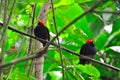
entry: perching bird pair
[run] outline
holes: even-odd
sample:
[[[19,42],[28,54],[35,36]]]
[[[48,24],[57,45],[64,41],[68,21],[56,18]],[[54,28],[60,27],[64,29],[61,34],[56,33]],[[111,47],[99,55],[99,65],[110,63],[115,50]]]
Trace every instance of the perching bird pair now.
[[[38,24],[37,25],[34,30],[34,33],[36,37],[49,41],[50,40],[50,36],[48,28],[45,26],[43,21],[39,20]],[[88,39],[90,40],[87,40],[85,44],[82,45],[80,52],[81,55],[83,55],[93,58],[97,51],[92,39]],[[84,64],[88,62],[86,59],[79,58],[80,63],[79,61],[79,63],[84,65]],[[41,41],[41,43],[43,44],[43,48],[46,44],[46,42],[45,41]]]

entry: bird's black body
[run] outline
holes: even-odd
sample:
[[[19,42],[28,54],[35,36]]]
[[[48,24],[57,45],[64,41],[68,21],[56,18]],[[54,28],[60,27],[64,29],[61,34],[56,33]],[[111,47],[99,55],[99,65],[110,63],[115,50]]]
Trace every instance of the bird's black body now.
[[[93,58],[97,51],[95,46],[93,42],[89,42],[84,44],[83,44],[80,51],[80,54],[83,55]],[[84,65],[84,64],[88,62],[86,59],[84,59],[80,58],[79,62],[80,61],[79,63]]]
[[[34,30],[34,33],[36,37],[49,41],[50,40],[50,36],[49,31],[47,28],[48,27],[45,27],[40,21]],[[41,42],[43,45],[44,47],[46,44],[46,42],[42,41]]]

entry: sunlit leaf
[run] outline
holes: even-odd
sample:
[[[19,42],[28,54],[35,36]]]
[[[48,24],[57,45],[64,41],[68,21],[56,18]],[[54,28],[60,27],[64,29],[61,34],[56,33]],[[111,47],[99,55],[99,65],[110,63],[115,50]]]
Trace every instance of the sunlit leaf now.
[[[84,3],[92,1],[93,0],[74,0],[79,3]]]
[[[94,66],[90,65],[85,65],[85,73],[91,75],[91,76],[100,77],[100,73]]]
[[[52,71],[48,73],[50,75],[51,79],[52,80],[61,80],[62,76],[61,72],[59,71]]]
[[[107,35],[105,33],[101,33],[103,34],[100,34],[96,40],[95,44],[98,50],[102,50],[104,47],[106,43],[107,39]]]
[[[113,46],[109,48],[116,52],[120,53],[120,46]]]

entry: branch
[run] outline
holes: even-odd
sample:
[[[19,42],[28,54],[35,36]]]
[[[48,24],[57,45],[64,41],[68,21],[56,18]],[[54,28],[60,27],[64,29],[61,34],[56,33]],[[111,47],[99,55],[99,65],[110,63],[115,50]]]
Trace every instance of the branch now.
[[[19,59],[14,60],[8,63],[2,64],[1,63],[0,68],[6,67],[17,63],[23,61],[35,58],[40,57],[46,52],[45,48],[41,51],[34,54],[36,55],[32,55],[25,57],[23,57]],[[91,61],[102,65],[106,67],[110,68],[116,71],[120,71],[120,69],[115,67],[111,65],[106,64],[95,60],[89,57],[82,55],[79,54],[68,49],[61,46],[61,50],[62,49],[66,51],[71,53],[72,54],[77,56]],[[56,46],[58,46],[57,43]]]
[[[8,26],[8,30],[9,29],[18,33],[32,38],[36,40],[42,41],[46,41],[45,40],[31,35],[20,31],[11,27],[12,26]],[[4,24],[0,22],[1,28],[3,25]],[[48,41],[45,42],[50,43]]]
[[[70,53],[79,57],[84,58],[91,61],[92,62],[96,62],[94,63],[100,64],[104,66],[112,69],[116,71],[120,71],[120,69],[111,65],[106,64],[93,59],[86,56],[82,55],[78,53],[76,53],[68,49],[61,46],[61,50],[62,49]],[[12,27],[9,26],[8,29],[9,29],[16,32],[21,34],[32,38],[40,41],[47,41],[45,42],[49,43],[51,42],[35,37],[20,31],[12,28]],[[8,66],[12,64],[7,63],[5,64],[0,65],[0,68],[5,67],[6,67],[6,66],[2,66],[8,64],[7,66]],[[53,45],[58,47],[58,45],[54,43],[51,43]],[[26,57],[28,61],[29,58]],[[2,24],[1,22],[0,25]],[[30,57],[30,59],[31,59],[31,58]],[[24,60],[23,59],[23,61],[24,61]],[[12,62],[12,61],[11,60],[11,62]],[[19,62],[20,62],[20,61],[19,60]],[[17,63],[17,62],[16,61],[16,63]]]
[[[62,72],[63,80],[65,80],[64,68],[63,59],[61,48],[59,40],[59,37],[57,35],[58,47],[58,48],[60,52],[60,57],[62,69]],[[52,6],[52,11],[54,23],[56,34],[58,34],[58,32],[56,24],[55,12],[54,9],[53,0],[51,0],[51,6],[52,4],[51,8]]]
[[[5,63],[0,65],[0,68],[2,68],[15,64],[19,62],[24,61],[31,59],[41,57],[44,53],[45,55],[46,50],[44,49],[43,49],[39,52],[33,53],[36,55],[32,55],[24,57],[17,59],[10,61],[12,62]]]
[[[61,46],[61,50],[62,49],[72,54],[80,57],[81,58],[85,58],[83,59],[90,60],[92,62],[100,64],[104,66],[112,69],[116,71],[120,71],[120,68],[115,67],[111,65],[104,63],[101,62],[93,59],[91,58],[80,54],[72,51],[68,49]]]
[[[93,12],[98,13],[102,13],[115,14],[120,14],[120,11],[103,11],[97,10],[93,10]]]

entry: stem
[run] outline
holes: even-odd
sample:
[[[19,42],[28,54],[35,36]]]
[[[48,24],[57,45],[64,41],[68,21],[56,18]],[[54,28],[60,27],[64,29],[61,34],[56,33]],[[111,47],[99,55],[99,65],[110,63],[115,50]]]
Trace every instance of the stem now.
[[[32,23],[30,35],[34,34],[33,33],[34,25],[34,21],[36,8],[36,4],[35,4],[32,6],[33,10]],[[31,53],[32,42],[32,38],[30,36],[29,46],[28,51],[28,55],[32,54]],[[26,61],[25,68],[25,72],[26,72],[28,65],[28,61]]]
[[[62,72],[63,80],[65,80],[64,70],[63,59],[62,61],[63,56],[62,58],[62,53],[59,40],[59,37],[57,35],[58,47],[58,48],[60,52],[60,56],[62,68]],[[54,10],[53,0],[51,0],[52,10],[53,17],[55,29],[55,30],[58,35],[58,32],[56,24],[56,20]]]
[[[34,26],[34,22],[36,9],[36,2],[33,6],[33,10],[32,23],[31,32],[31,36],[33,34]],[[34,64],[33,66],[34,60],[35,59],[32,59],[31,64],[29,65],[31,65],[28,72],[28,77],[31,73],[32,75],[32,71],[34,67],[33,68]],[[30,55],[30,53],[32,45],[32,38],[30,38],[30,40],[29,44],[30,42],[29,46],[28,55]]]

